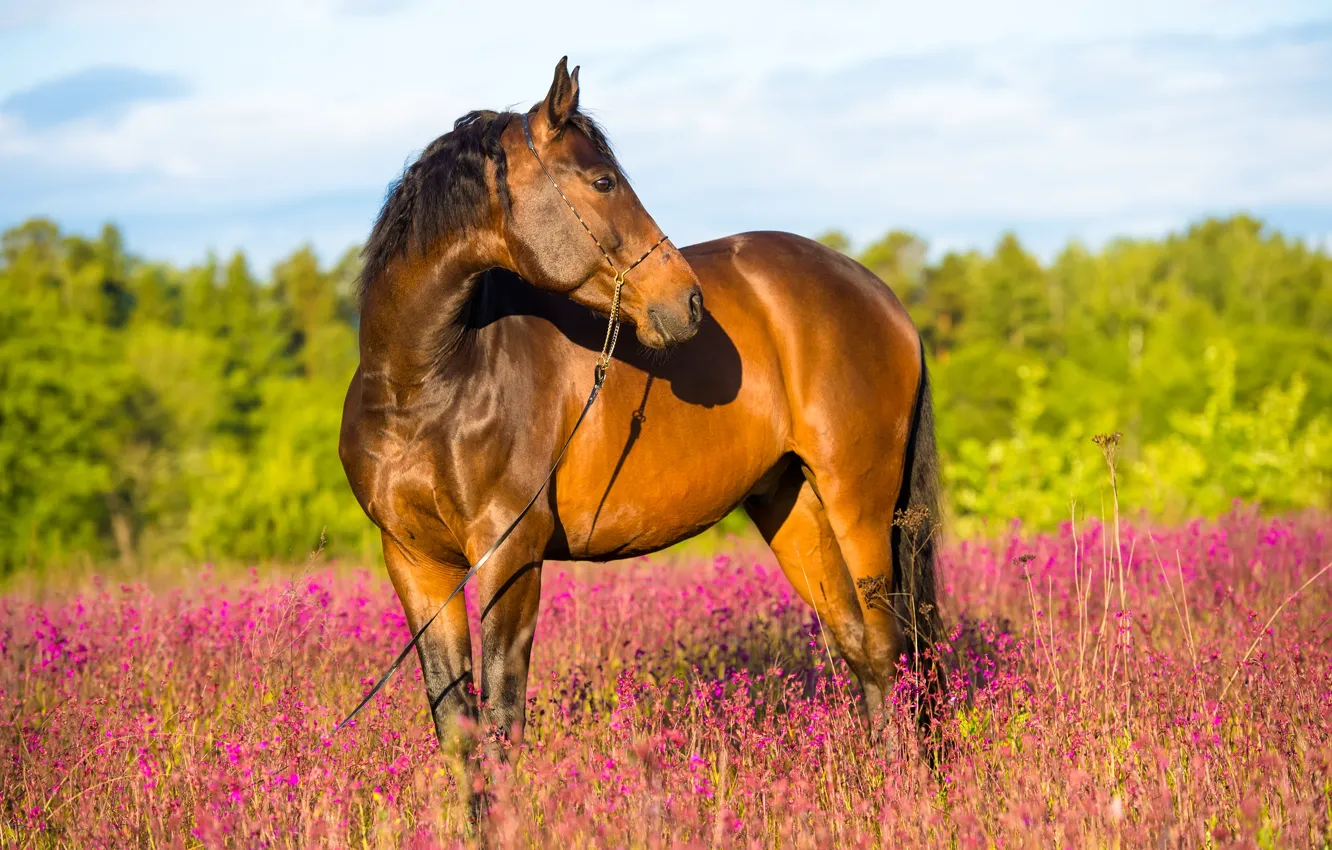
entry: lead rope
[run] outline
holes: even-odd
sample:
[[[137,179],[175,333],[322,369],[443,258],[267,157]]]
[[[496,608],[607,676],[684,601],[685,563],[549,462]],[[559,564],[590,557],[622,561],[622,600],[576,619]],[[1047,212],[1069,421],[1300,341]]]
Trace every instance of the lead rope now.
[[[604,384],[618,338],[621,321],[621,295],[626,275],[651,255],[667,238],[664,234],[641,256],[623,271],[619,270],[608,253],[554,179],[535,149],[527,115],[521,115],[527,145],[551,184],[594,242],[615,275],[607,333],[594,370],[594,382],[590,393],[575,423],[543,481],[514,519],[470,569],[440,607],[413,633],[412,638],[353,711],[333,728],[334,734],[350,723],[383,687],[417,645],[421,637],[434,621],[463,590],[466,584],[503,544],[530,510],[552,479],[588,412],[597,398]],[[431,697],[432,704],[439,697]]]
[[[470,569],[440,607],[416,630],[411,639],[380,678],[351,713],[334,727],[334,734],[352,721],[355,717],[383,687],[418,643],[421,637],[433,622],[462,591],[466,584],[503,544],[533,506],[552,478],[574,437],[597,397],[604,383],[606,370],[599,360],[595,370],[593,387],[582,410],[547,475],[527,503],[503,532]]]

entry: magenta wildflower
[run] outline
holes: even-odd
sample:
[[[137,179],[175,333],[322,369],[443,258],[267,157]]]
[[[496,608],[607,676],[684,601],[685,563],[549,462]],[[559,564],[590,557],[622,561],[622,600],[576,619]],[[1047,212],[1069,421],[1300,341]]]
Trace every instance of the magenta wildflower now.
[[[1172,528],[1125,528],[1120,553],[1096,523],[1071,532],[962,541],[946,548],[940,568],[949,633],[938,653],[946,687],[931,738],[916,736],[916,717],[929,688],[919,673],[904,672],[889,695],[891,708],[875,733],[862,721],[857,688],[841,658],[831,664],[815,615],[795,594],[765,549],[744,546],[718,558],[661,557],[608,566],[548,565],[530,681],[527,744],[516,768],[481,760],[495,833],[514,846],[984,846],[1156,845],[1165,834],[1184,846],[1221,842],[1315,847],[1332,841],[1326,781],[1332,774],[1332,647],[1325,618],[1332,605],[1332,581],[1313,584],[1259,634],[1276,607],[1332,556],[1332,518],[1314,515],[1269,519],[1241,510],[1220,519]],[[367,689],[408,630],[397,597],[381,574],[324,569],[287,584],[252,574],[232,581],[206,567],[197,580],[172,591],[94,581],[57,598],[0,597],[0,758],[0,782],[11,819],[0,842],[100,846],[171,844],[185,836],[205,846],[459,846],[469,840],[460,766],[436,744],[417,667],[412,663],[352,726],[330,736],[332,725]],[[1030,584],[1013,573],[1012,560],[1027,553]]]

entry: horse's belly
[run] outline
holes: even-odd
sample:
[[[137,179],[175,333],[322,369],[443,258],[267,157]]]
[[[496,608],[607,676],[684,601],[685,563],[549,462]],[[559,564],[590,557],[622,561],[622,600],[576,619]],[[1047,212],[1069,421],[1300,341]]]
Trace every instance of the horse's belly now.
[[[705,405],[677,397],[669,384],[659,382],[646,389],[641,376],[627,371],[611,377],[630,385],[609,397],[585,443],[572,450],[558,477],[556,499],[569,557],[590,559],[624,557],[659,550],[711,526],[733,509],[784,455],[787,430],[775,400],[739,391],[724,403]]]

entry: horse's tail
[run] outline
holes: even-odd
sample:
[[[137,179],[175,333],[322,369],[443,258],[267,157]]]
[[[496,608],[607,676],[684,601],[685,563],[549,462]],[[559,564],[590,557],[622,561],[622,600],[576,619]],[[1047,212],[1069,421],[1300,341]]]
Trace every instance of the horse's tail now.
[[[899,494],[892,530],[898,563],[894,575],[894,597],[898,602],[898,615],[912,659],[924,669],[935,667],[931,663],[934,646],[946,637],[937,598],[936,559],[942,518],[939,465],[935,440],[933,406],[923,344],[921,350],[921,375],[918,385],[912,426],[904,459],[903,484]]]

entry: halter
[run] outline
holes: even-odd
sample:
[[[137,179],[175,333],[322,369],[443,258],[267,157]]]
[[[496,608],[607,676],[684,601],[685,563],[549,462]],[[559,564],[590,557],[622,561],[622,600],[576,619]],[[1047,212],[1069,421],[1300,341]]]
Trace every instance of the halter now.
[[[596,364],[592,389],[575,423],[543,481],[523,508],[489,548],[473,565],[445,601],[415,633],[390,666],[352,712],[333,728],[334,733],[346,726],[375,696],[418,644],[421,637],[434,621],[463,590],[466,584],[503,544],[530,510],[553,477],[575,436],[603,386],[619,334],[620,322],[621,291],[625,283],[625,276],[650,256],[668,238],[663,234],[644,254],[622,271],[618,268],[607,251],[562,190],[536,151],[527,114],[521,116],[527,145],[548,179],[566,205],[596,245],[614,274],[614,288],[606,338]],[[433,707],[448,691],[447,687],[444,693],[431,698]]]
[[[545,175],[567,207],[592,240],[614,274],[614,286],[607,333],[597,365],[599,374],[603,375],[608,367],[619,335],[621,290],[625,283],[625,276],[650,256],[668,237],[664,234],[642,255],[622,271],[616,265],[608,252],[572,203],[567,197],[536,150],[527,113],[522,113],[521,121],[527,146]]]

